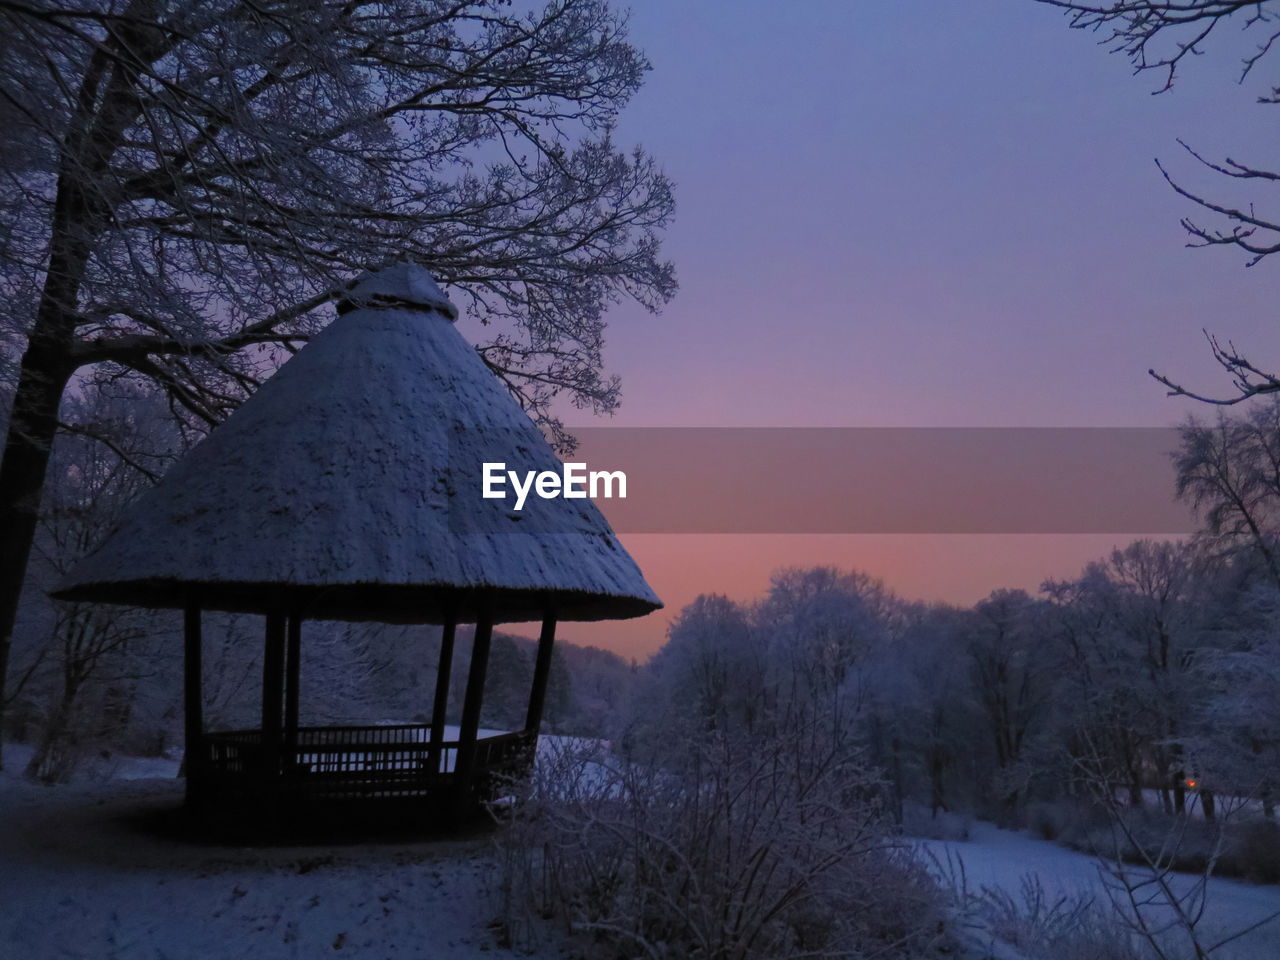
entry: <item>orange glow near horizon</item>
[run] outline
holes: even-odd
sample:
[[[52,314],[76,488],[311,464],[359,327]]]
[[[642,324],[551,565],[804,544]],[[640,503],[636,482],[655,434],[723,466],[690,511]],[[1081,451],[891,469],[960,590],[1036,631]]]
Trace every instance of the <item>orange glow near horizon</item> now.
[[[562,624],[557,637],[576,644],[600,647],[643,662],[665,643],[668,625],[698,594],[717,593],[746,604],[766,594],[771,573],[782,567],[834,566],[864,571],[885,581],[888,587],[904,598],[969,605],[1000,588],[1022,588],[1034,594],[1045,579],[1074,577],[1088,563],[1135,539],[1128,535],[867,535],[633,534],[620,538],[666,607],[646,617],[627,621]],[[511,632],[536,637],[534,625],[517,625]]]

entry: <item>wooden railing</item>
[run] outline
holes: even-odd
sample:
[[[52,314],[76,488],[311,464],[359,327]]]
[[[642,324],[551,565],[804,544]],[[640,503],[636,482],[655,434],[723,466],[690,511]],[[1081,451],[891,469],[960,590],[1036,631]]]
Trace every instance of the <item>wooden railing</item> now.
[[[284,783],[292,793],[316,798],[409,797],[438,793],[453,780],[460,744],[455,740],[440,742],[437,755],[430,741],[430,726],[423,723],[377,726],[299,727],[295,740],[287,731],[282,742],[269,752],[259,729],[205,734],[201,778],[210,790],[248,788],[273,782]],[[537,735],[522,731],[477,739],[473,775],[478,785],[491,782],[495,775],[521,776],[529,772]]]

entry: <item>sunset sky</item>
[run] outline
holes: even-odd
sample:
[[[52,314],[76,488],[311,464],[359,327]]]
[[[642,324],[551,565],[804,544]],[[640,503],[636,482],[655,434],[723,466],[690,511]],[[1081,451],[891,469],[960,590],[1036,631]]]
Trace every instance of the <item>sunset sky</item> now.
[[[624,381],[623,407],[611,422],[620,426],[1168,426],[1197,406],[1170,398],[1145,373],[1152,366],[1192,386],[1221,393],[1229,387],[1207,353],[1202,326],[1267,362],[1280,358],[1280,329],[1272,314],[1276,261],[1248,270],[1237,251],[1186,249],[1178,217],[1199,214],[1164,183],[1152,159],[1159,157],[1176,177],[1221,199],[1240,199],[1180,149],[1178,136],[1214,158],[1267,159],[1277,145],[1255,96],[1266,76],[1238,85],[1239,57],[1254,42],[1231,31],[1210,54],[1190,62],[1173,91],[1154,97],[1160,77],[1140,75],[1050,8],[1024,0],[814,0],[808,3],[648,0],[634,5],[630,29],[654,68],[616,133],[619,145],[643,144],[677,183],[678,213],[665,247],[678,266],[681,292],[660,317],[626,304],[611,310],[607,363]],[[867,570],[910,598],[972,602],[1000,585],[1034,589],[1046,576],[1068,576],[1128,536],[1109,536],[881,536],[631,535],[622,538],[668,609],[637,622],[565,626],[563,637],[642,657],[661,645],[669,618],[702,591],[748,600],[765,590],[770,570],[783,565],[835,564]],[[602,425],[571,410],[569,423]]]

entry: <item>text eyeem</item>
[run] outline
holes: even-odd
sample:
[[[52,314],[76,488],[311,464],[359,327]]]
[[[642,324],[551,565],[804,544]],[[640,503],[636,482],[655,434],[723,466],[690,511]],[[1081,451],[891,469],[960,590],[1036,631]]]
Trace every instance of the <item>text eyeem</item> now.
[[[566,499],[599,498],[626,498],[626,477],[623,471],[588,471],[586,463],[564,463],[562,474],[547,470],[539,472],[531,470],[525,472],[523,477],[515,470],[507,471],[505,462],[483,462],[483,499],[505,499],[507,495],[505,489],[508,479],[516,495],[515,510],[521,511],[531,490],[544,500],[562,497]]]

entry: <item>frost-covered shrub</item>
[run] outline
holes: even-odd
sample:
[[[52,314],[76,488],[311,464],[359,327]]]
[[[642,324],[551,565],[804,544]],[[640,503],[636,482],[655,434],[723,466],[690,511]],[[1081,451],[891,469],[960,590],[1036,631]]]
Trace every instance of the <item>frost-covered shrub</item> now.
[[[991,931],[1000,939],[1015,946],[1028,946],[1037,941],[1055,941],[1079,925],[1080,917],[1093,905],[1088,897],[1064,895],[1054,898],[1047,895],[1037,874],[1023,875],[1017,896],[999,888],[984,888],[978,898],[979,909],[987,920]]]
[[[1105,898],[1100,902],[1088,892],[1049,894],[1036,873],[1025,874],[1016,893],[1000,888],[983,887],[975,892],[965,885],[962,864],[949,858],[946,863],[934,862],[935,873],[946,879],[971,947],[991,947],[999,942],[1013,951],[993,949],[982,951],[983,956],[1016,956],[1023,960],[1156,960],[1148,944],[1123,922]]]
[[[1092,852],[1089,843],[1092,832],[1105,830],[1109,823],[1107,811],[1090,798],[1065,796],[1051,801],[1037,801],[1028,805],[1024,812],[1025,825],[1035,835],[1043,839]]]
[[[521,799],[503,840],[506,865],[506,916],[512,940],[536,930],[538,919],[557,918],[583,938],[586,949],[612,955],[784,958],[795,956],[919,956],[945,927],[936,888],[912,858],[892,845],[883,829],[877,784],[854,751],[833,751],[809,757],[778,741],[706,741],[685,747],[680,764],[624,762],[602,754],[569,753],[541,766]]]
[[[1068,825],[1056,839],[1063,844],[1086,853],[1139,866],[1155,864],[1164,869],[1187,873],[1211,873],[1219,876],[1240,878],[1260,883],[1280,883],[1280,824],[1266,819],[1230,817],[1209,821],[1192,816],[1171,816],[1154,809],[1115,809],[1110,819],[1100,818],[1099,808],[1085,805],[1080,808],[1077,820],[1065,820]]]

